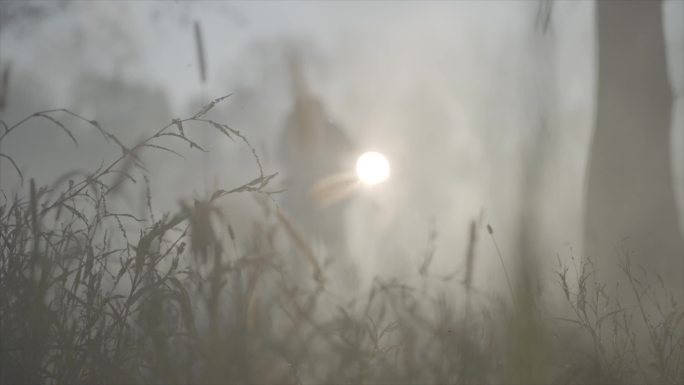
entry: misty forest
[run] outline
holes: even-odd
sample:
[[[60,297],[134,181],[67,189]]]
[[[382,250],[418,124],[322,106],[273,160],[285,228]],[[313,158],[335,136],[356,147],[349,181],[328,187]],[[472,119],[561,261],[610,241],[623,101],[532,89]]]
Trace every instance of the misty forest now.
[[[300,2],[0,0],[0,384],[684,384],[684,0],[505,0]]]

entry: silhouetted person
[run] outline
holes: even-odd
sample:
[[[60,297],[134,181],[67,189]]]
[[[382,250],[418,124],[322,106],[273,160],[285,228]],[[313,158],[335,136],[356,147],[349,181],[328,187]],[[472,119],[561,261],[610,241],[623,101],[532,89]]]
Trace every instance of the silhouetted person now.
[[[292,107],[286,118],[280,144],[280,152],[286,176],[286,190],[283,197],[283,207],[310,244],[320,262],[324,260],[320,257],[325,254],[325,260],[333,260],[333,266],[345,265],[336,261],[345,261],[347,250],[346,222],[345,218],[346,204],[341,202],[325,207],[318,206],[312,197],[312,188],[321,179],[343,172],[353,171],[353,163],[348,160],[352,150],[351,143],[344,131],[329,120],[320,99],[311,93],[305,80],[300,55],[295,49],[287,51],[292,84]]]

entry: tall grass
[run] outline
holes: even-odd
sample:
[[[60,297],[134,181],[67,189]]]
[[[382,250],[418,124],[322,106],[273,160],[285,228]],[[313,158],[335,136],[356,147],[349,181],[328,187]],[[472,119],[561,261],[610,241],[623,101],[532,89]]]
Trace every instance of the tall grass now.
[[[213,101],[189,118],[175,119],[130,149],[97,123],[66,110],[40,111],[11,126],[4,123],[0,144],[29,119],[45,118],[77,142],[75,135],[57,118],[63,113],[89,123],[122,152],[120,157],[86,175],[68,174],[48,186],[38,186],[30,179],[24,195],[4,196],[0,211],[0,382],[5,383],[255,383],[433,383],[437,384],[586,383],[684,383],[684,309],[680,303],[660,304],[627,261],[623,268],[639,305],[648,303],[659,308],[661,317],[650,317],[643,308],[631,309],[605,294],[599,282],[594,282],[591,261],[575,262],[576,282],[569,280],[569,267],[559,264],[557,279],[570,316],[550,314],[529,282],[536,280],[531,266],[508,266],[498,252],[510,292],[506,296],[479,291],[471,280],[480,258],[474,251],[481,224],[471,223],[469,244],[464,246],[465,276],[438,276],[430,274],[431,253],[417,272],[422,287],[413,287],[397,279],[375,279],[368,292],[350,297],[333,292],[325,278],[332,277],[289,217],[270,198],[268,186],[276,174],[266,174],[256,153],[242,132],[204,116],[225,97]],[[187,144],[192,152],[204,149],[186,133],[192,124],[203,124],[251,147],[258,173],[255,179],[237,187],[217,190],[201,200],[183,203],[177,211],[156,219],[151,208],[155,198],[139,154],[144,151],[162,151],[181,155],[162,140]],[[219,200],[238,193],[256,194],[264,208],[248,240],[237,237]],[[147,218],[117,211],[111,200],[121,187],[134,182],[139,172],[146,182]],[[645,347],[634,332],[636,323],[645,324],[648,331]],[[290,239],[294,255],[284,251],[280,239]],[[20,173],[20,169],[8,155],[0,154]],[[303,266],[309,271],[299,272],[291,266]],[[487,227],[492,242],[496,242],[492,228]],[[456,298],[465,293],[465,306]]]

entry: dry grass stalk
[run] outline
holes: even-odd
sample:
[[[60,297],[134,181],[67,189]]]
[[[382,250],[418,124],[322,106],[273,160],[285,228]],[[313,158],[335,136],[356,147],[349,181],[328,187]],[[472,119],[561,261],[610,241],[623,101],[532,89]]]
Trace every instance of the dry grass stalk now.
[[[276,211],[278,220],[283,226],[288,234],[295,243],[301,254],[309,264],[312,270],[313,279],[320,285],[324,285],[324,280],[322,271],[309,244],[305,240],[303,236],[296,228],[293,222],[289,218],[282,208],[278,207]]]

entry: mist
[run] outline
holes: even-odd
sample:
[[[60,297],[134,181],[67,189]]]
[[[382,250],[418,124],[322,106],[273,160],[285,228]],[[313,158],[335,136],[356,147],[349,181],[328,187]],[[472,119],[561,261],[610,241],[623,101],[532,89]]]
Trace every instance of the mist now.
[[[159,229],[178,212],[187,213],[192,228],[202,222],[196,211],[204,201],[219,212],[205,227],[226,254],[207,266],[207,253],[192,236],[184,242],[206,264],[196,270],[208,280],[220,260],[264,254],[263,243],[283,258],[278,265],[302,287],[314,290],[323,280],[330,299],[311,312],[328,321],[344,304],[351,317],[364,317],[363,301],[382,281],[421,289],[444,281],[443,295],[457,314],[470,313],[472,292],[503,306],[522,325],[516,314],[538,307],[552,309],[556,317],[573,315],[564,279],[579,280],[570,292],[584,294],[585,261],[611,289],[628,259],[655,274],[644,282],[657,285],[656,274],[663,275],[666,289],[652,298],[679,300],[672,313],[680,314],[684,285],[684,2],[654,2],[663,28],[635,19],[635,51],[652,58],[650,30],[662,30],[663,68],[655,69],[645,60],[641,90],[653,86],[659,73],[670,98],[648,111],[648,101],[657,91],[644,91],[643,110],[625,111],[622,122],[610,123],[614,113],[604,107],[623,97],[614,85],[600,82],[620,71],[602,72],[599,41],[621,42],[620,36],[601,39],[622,26],[601,22],[600,1],[536,1],[378,2],[114,2],[3,2],[0,6],[0,73],[4,73],[0,117],[6,128],[39,111],[66,109],[74,114],[53,115],[78,139],[78,146],[50,119],[30,119],[0,143],[0,188],[8,209],[13,196],[29,197],[29,179],[38,186],[49,185],[75,169],[87,176],[159,130],[179,118],[198,117],[212,122],[183,120],[180,143],[162,142],[170,151],[144,151],[131,165],[131,180],[109,197],[109,210],[134,214],[146,227]],[[326,366],[305,369],[294,383],[355,382],[544,382],[557,373],[511,361],[512,370],[481,369],[482,377],[468,373],[410,377],[417,372],[346,379]],[[368,151],[382,152],[390,165],[389,179],[371,187],[355,180],[356,157]],[[680,382],[684,368],[664,369],[655,377],[632,377],[613,367],[577,377],[572,381]],[[658,157],[655,169],[629,171],[623,146],[631,123],[644,133],[632,148],[645,148],[640,165]],[[251,377],[227,377],[195,366],[181,382],[269,382]],[[214,334],[211,301],[197,311],[199,331]],[[264,277],[262,306],[284,290]],[[145,232],[134,227],[135,238],[112,234],[113,239],[134,247]],[[611,300],[633,294],[628,281],[605,297]],[[354,180],[335,189],[320,184],[348,174]],[[599,135],[598,126],[625,125],[625,133]],[[86,121],[93,120],[121,140],[118,146]],[[643,191],[623,181],[652,175]],[[229,318],[242,299],[233,299],[219,313]],[[214,191],[252,186],[213,201]],[[133,382],[165,381],[142,370]],[[527,338],[531,358],[546,341]],[[275,314],[271,320],[280,334],[288,321]],[[656,215],[649,198],[664,192]],[[441,308],[426,299],[417,301],[429,311]],[[130,277],[120,293],[135,287],[137,278]],[[179,255],[181,266],[193,266],[192,258]],[[330,353],[319,340],[310,350]],[[615,15],[627,6],[618,4],[605,15]],[[3,368],[14,358],[3,354]],[[486,318],[467,321],[484,326]],[[663,137],[652,134],[659,123]],[[629,52],[616,42],[615,52]],[[625,179],[609,179],[622,171]],[[275,383],[293,381],[276,376]],[[672,330],[683,329],[676,320]]]

